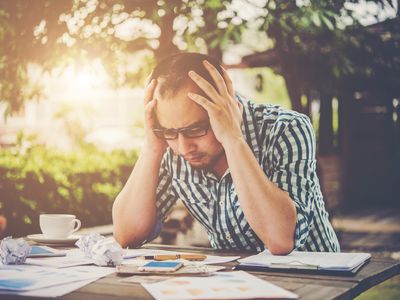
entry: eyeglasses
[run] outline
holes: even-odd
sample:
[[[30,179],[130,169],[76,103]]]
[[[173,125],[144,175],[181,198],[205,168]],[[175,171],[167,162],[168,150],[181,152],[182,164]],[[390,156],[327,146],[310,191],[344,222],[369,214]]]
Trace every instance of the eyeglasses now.
[[[204,136],[206,135],[210,126],[209,122],[201,122],[185,127],[176,129],[174,128],[155,128],[153,129],[153,133],[158,137],[167,140],[173,140],[177,138],[178,138],[179,133],[186,137],[187,138],[195,138],[199,137]]]

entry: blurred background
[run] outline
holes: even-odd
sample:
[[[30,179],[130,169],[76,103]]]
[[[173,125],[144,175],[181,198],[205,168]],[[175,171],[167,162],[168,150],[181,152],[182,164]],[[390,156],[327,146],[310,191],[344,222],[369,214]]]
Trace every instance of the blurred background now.
[[[385,257],[400,258],[400,120],[400,26],[399,1],[382,0],[334,1],[299,0],[293,1],[247,0],[170,0],[103,1],[93,0],[0,0],[0,236],[21,236],[39,232],[38,217],[39,213],[72,213],[82,220],[84,227],[101,226],[103,231],[110,231],[112,202],[122,187],[134,166],[143,138],[143,115],[142,100],[144,83],[152,68],[163,57],[178,51],[189,51],[207,53],[221,60],[231,76],[237,92],[259,103],[273,103],[310,115],[317,136],[318,170],[326,205],[344,250],[366,250]],[[170,244],[208,246],[207,238],[199,226],[178,202],[157,241]],[[391,291],[400,298],[399,288]],[[393,284],[398,286],[398,277]]]

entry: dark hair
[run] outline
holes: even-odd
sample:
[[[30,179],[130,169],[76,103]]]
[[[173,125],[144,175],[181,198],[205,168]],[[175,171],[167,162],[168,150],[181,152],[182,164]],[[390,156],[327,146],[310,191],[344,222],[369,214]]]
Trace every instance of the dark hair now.
[[[215,82],[214,81],[202,63],[205,59],[212,64],[222,76],[223,73],[222,68],[218,60],[210,56],[198,53],[182,52],[184,53],[179,53],[166,57],[159,62],[154,69],[151,75],[151,79],[156,79],[160,78],[164,79],[159,89],[160,94],[164,94],[167,90],[175,93],[185,85],[191,81],[191,79],[188,75],[189,70],[193,70],[209,82],[216,88]]]

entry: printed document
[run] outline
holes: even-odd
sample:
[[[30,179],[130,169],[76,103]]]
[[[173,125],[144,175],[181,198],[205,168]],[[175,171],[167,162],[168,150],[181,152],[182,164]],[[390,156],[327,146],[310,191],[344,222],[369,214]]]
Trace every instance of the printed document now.
[[[66,269],[47,268],[25,265],[20,265],[16,266],[1,266],[0,271],[0,294],[9,294],[38,297],[56,297],[64,295],[82,287],[100,278],[115,272],[114,268],[107,268],[95,266],[73,267]]]
[[[297,295],[243,271],[235,271],[231,272],[223,272],[207,277],[176,277],[168,279],[164,281],[153,283],[146,283],[142,284],[145,288],[155,299],[160,300],[198,299],[248,299],[263,298],[296,299]]]
[[[238,260],[241,265],[267,267],[282,266],[286,265],[287,266],[302,268],[314,268],[322,270],[339,270],[347,271],[358,267],[372,256],[368,253],[344,253],[322,252],[308,252],[294,251],[285,256],[272,255],[267,249],[261,253]]]

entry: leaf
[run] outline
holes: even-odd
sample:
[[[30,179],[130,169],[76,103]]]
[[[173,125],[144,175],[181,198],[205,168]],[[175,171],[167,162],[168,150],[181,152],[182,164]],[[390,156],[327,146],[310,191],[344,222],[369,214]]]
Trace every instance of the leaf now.
[[[332,71],[333,71],[334,76],[337,78],[341,77],[340,76],[340,68],[339,70],[338,66],[334,66]]]
[[[241,34],[237,31],[233,31],[233,36],[235,43],[240,43],[241,41]]]
[[[284,31],[288,32],[292,32],[292,28],[288,25],[287,26],[286,20],[282,19],[281,20],[280,18],[279,23],[282,29],[284,29]]]
[[[206,2],[206,6],[212,9],[221,9],[223,7],[223,3],[219,0],[210,0]]]
[[[306,28],[310,26],[310,19],[304,16],[300,18],[300,21],[299,21],[302,27]]]
[[[220,43],[219,39],[213,39],[209,45],[210,48],[212,49],[216,48],[219,43]]]
[[[315,26],[320,27],[321,25],[321,20],[319,14],[317,12],[313,12],[311,16],[311,19]]]
[[[326,16],[322,15],[321,14],[321,18],[324,23],[329,30],[332,31],[336,28],[334,26],[333,24]]]

